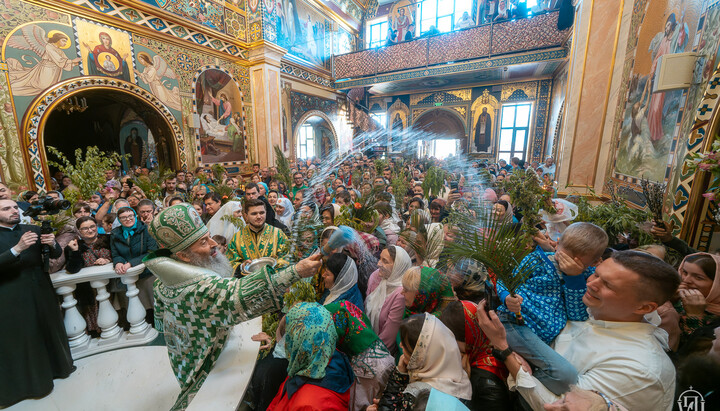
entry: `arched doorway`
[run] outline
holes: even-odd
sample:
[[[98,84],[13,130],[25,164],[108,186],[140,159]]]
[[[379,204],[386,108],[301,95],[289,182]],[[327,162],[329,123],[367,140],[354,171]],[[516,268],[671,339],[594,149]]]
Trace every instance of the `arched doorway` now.
[[[155,148],[155,157],[160,165],[176,169],[187,168],[183,139],[179,125],[168,108],[147,91],[131,83],[103,77],[86,77],[71,79],[57,84],[38,97],[31,103],[23,122],[22,129],[24,133],[23,146],[28,172],[32,176],[35,189],[46,190],[46,182],[49,176],[46,146],[55,146],[73,161],[75,149],[94,145],[105,151],[115,151],[122,154],[126,147],[124,143],[129,135],[137,134],[147,143],[141,151],[133,151],[141,157],[130,160],[140,164],[145,161],[146,166],[151,159],[151,135]],[[66,110],[71,106],[77,107],[74,111]],[[133,133],[132,128],[138,129]]]
[[[307,113],[301,117],[296,128],[294,137],[295,159],[305,159],[328,156],[332,151],[337,149],[337,135],[334,126],[328,117],[322,112],[314,110]]]
[[[467,137],[466,128],[463,121],[458,114],[453,111],[442,109],[434,109],[424,113],[416,119],[413,125],[413,129],[429,133],[433,136],[426,140],[419,142],[422,146],[420,148],[420,154],[441,158],[459,153],[461,147],[466,147]]]

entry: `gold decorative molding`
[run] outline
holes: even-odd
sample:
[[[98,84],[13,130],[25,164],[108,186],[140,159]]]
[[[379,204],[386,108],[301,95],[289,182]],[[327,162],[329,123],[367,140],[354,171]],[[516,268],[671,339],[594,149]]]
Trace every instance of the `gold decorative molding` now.
[[[452,107],[448,107],[459,113],[463,118],[465,120],[467,120],[467,115],[466,117],[467,112],[467,108],[463,106],[450,106]]]
[[[413,121],[423,114],[424,113],[430,109],[413,109],[412,112]]]
[[[410,96],[410,105],[412,106],[416,105],[421,101],[431,96],[433,97],[433,102],[438,103],[444,103],[446,94],[452,95],[458,98],[463,101],[470,101],[471,97],[471,89],[461,89],[459,90],[452,90],[427,93],[415,94]]]
[[[537,96],[538,81],[533,81],[531,82],[519,83],[505,84],[502,86],[501,97],[501,101],[507,101],[514,92],[518,90],[522,90],[526,94],[530,100],[535,100]]]

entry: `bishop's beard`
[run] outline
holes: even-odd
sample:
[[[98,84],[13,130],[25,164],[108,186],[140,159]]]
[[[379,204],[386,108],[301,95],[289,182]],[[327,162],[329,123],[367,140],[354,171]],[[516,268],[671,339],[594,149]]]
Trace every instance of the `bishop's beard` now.
[[[229,261],[225,255],[219,252],[216,253],[215,256],[203,256],[190,252],[189,254],[190,264],[210,270],[219,277],[225,278],[232,277],[234,271]]]

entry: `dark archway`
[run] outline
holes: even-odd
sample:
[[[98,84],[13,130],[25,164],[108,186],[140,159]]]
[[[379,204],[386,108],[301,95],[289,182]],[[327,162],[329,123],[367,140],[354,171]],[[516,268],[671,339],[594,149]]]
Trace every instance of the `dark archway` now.
[[[132,149],[124,143],[134,127],[143,141],[141,148],[130,160],[131,165],[159,165],[176,169],[179,165],[171,139],[175,137],[165,118],[154,107],[134,95],[110,89],[91,89],[82,91],[61,101],[48,116],[44,130],[44,147],[51,146],[56,148],[74,162],[76,149],[95,146],[106,152],[116,152],[122,154]],[[83,112],[66,112],[65,107],[68,102],[87,105]],[[127,168],[129,164],[123,164],[123,168]]]
[[[453,140],[460,141],[455,143],[451,150],[454,153],[458,152],[456,147],[467,147],[467,135],[465,126],[463,121],[457,113],[453,111],[445,109],[434,109],[424,113],[415,120],[413,124],[413,129],[425,132],[432,134],[429,140],[438,140],[438,143],[446,143],[439,140]],[[434,148],[425,153],[429,155],[434,155]],[[430,146],[429,141],[425,141],[426,151]],[[431,147],[435,147],[434,143]]]

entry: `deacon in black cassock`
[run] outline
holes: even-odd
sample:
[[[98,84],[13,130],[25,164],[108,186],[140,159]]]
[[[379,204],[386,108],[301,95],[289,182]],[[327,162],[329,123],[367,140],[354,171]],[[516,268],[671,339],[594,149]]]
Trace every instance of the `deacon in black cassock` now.
[[[50,257],[57,258],[63,253],[52,234],[42,235],[38,226],[19,224],[20,216],[16,201],[2,199],[0,203],[0,334],[0,408],[9,406],[24,399],[47,396],[53,390],[53,379],[67,377],[74,369],[62,316],[49,275],[43,272],[41,254],[42,244],[51,245]]]

